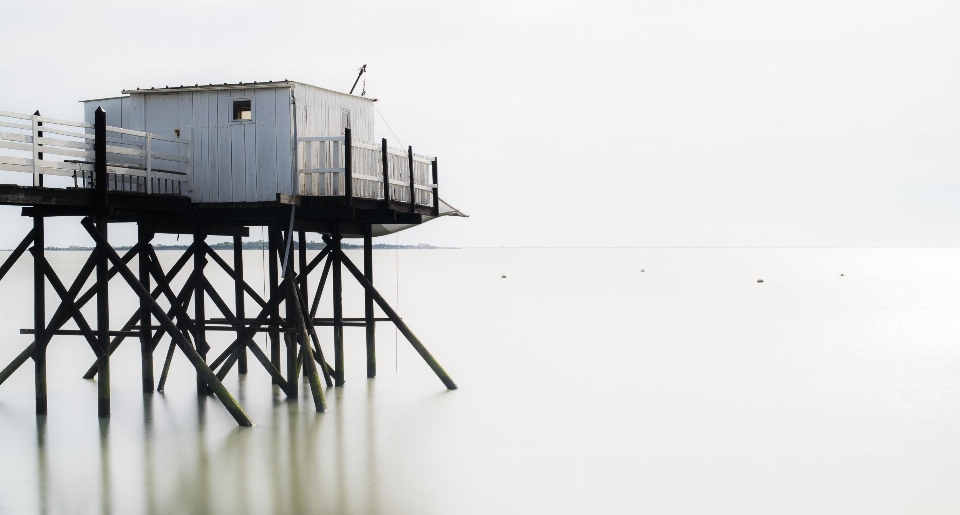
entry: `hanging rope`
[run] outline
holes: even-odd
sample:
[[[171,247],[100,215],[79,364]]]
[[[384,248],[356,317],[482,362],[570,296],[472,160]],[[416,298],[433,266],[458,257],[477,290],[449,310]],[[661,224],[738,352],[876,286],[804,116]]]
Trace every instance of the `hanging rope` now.
[[[406,147],[395,133],[390,125],[386,120],[375,104],[373,104],[376,111],[384,122],[385,124],[401,146],[401,147],[405,148]]]
[[[399,283],[399,272],[398,233],[395,233],[395,290],[397,310],[400,310]],[[398,330],[396,325],[394,329],[395,343],[395,371],[398,371]]]

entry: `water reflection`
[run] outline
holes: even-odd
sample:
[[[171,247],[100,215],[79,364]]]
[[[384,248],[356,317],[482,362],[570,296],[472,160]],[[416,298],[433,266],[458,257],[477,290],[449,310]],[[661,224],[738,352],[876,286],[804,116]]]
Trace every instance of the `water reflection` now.
[[[47,415],[36,415],[37,441],[37,468],[38,472],[39,512],[44,515],[49,514],[48,499],[48,464],[46,440],[46,433]]]
[[[105,514],[109,514],[113,512],[112,507],[112,490],[110,452],[110,423],[109,419],[99,419],[100,460],[101,506],[101,512]]]

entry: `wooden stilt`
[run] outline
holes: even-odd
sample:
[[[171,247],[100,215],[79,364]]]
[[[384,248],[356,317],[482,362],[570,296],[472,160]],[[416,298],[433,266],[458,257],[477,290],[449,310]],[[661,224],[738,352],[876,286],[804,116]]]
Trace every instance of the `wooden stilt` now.
[[[287,303],[293,305],[294,319],[296,321],[303,360],[302,364],[304,368],[304,372],[309,382],[316,411],[321,412],[326,411],[326,405],[323,390],[319,380],[319,376],[309,340],[307,326],[303,315],[304,311],[300,301],[300,297],[291,281],[288,285]]]
[[[312,353],[316,361],[320,364],[327,387],[333,387],[332,374],[329,366],[324,358],[317,333],[311,319],[306,311],[306,300],[301,293],[299,305],[301,309],[301,312],[307,332],[312,340],[316,353]]]
[[[206,361],[208,346],[206,340],[205,326],[206,322],[204,284],[204,269],[206,264],[205,235],[199,231],[194,234],[194,244],[197,250],[194,255],[194,269],[195,279],[193,324],[194,328],[194,341],[197,352],[201,360]],[[197,389],[198,395],[206,395],[208,391],[202,374],[198,372],[197,377]]]
[[[88,232],[106,252],[108,258],[118,269],[120,274],[140,298],[149,299],[150,308],[160,324],[166,327],[167,332],[174,338],[177,344],[194,366],[214,393],[239,424],[243,426],[253,426],[252,422],[229,392],[216,377],[198,353],[189,343],[173,322],[152,298],[149,291],[143,288],[135,275],[122,261],[120,257],[116,252],[96,230],[89,219],[84,219],[82,223]]]
[[[157,392],[164,392],[166,382],[172,362],[175,346],[175,342],[171,337],[171,340],[165,359],[160,379],[157,388]]]
[[[302,296],[306,296],[308,291],[308,277],[307,248],[306,233],[303,231],[298,231],[298,258],[300,274],[297,276],[298,280],[298,286]]]
[[[97,244],[98,258],[96,267],[97,305],[97,326],[98,340],[103,353],[98,360],[98,416],[103,417],[110,417],[110,370],[109,347],[110,338],[109,331],[108,261],[104,247],[108,245],[108,223],[105,216],[98,215],[96,229],[102,237],[102,243]]]
[[[374,316],[374,301],[371,293],[365,290],[365,317],[367,377],[372,378],[376,377],[375,323]],[[364,274],[368,282],[373,283],[372,230],[371,223],[364,226]]]
[[[297,398],[299,393],[297,386],[299,375],[299,368],[297,365],[298,347],[296,335],[285,333],[284,341],[286,346],[287,381],[290,386],[287,392],[288,398]],[[284,235],[284,242],[283,250],[284,254],[280,261],[284,264],[286,274],[284,278],[287,279],[292,283],[295,276],[295,269],[292,243],[294,234],[292,230],[288,230]],[[294,314],[294,306],[289,302],[285,302],[286,319],[288,323],[293,320]]]
[[[279,295],[279,288],[278,281],[279,277],[278,262],[279,236],[279,231],[271,227],[268,230],[268,262],[269,290],[270,298],[277,298]],[[279,330],[275,329],[269,333],[271,362],[276,370],[281,371]],[[272,323],[275,328],[279,322],[279,306],[272,311]],[[274,378],[274,384],[278,384],[276,378]]]
[[[152,335],[150,329],[152,318],[147,304],[141,299],[140,306],[141,324],[140,333],[142,380],[142,388],[145,393],[154,392],[154,375]],[[150,290],[149,256],[146,252],[140,252],[139,259],[139,273],[140,281],[146,290]],[[153,234],[138,226],[138,242],[141,248],[145,248],[153,238]]]
[[[35,382],[36,412],[39,416],[47,413],[46,355],[46,340],[44,334],[46,325],[45,308],[45,293],[46,281],[39,260],[43,258],[45,241],[44,236],[44,217],[34,216],[34,247],[35,251],[34,268],[34,324],[36,345],[33,354],[35,369]]]
[[[339,249],[335,249],[334,253],[339,256],[342,263],[347,269],[367,291],[370,291],[378,305],[397,327],[445,385],[450,390],[457,389],[457,385],[403,321],[399,316],[353,263]]]
[[[233,238],[234,273],[235,271],[235,295],[236,315],[239,319],[243,320],[245,316],[245,298],[243,274],[243,256],[242,237],[238,235]],[[239,350],[238,361],[238,374],[246,374],[248,370],[246,348],[244,344]],[[244,335],[238,330],[237,339],[241,338]]]
[[[98,413],[100,417],[110,417],[109,318],[109,307],[108,286],[109,278],[107,250],[114,250],[109,245],[107,216],[109,211],[108,202],[108,183],[106,144],[106,113],[101,106],[95,112],[95,134],[94,149],[95,165],[96,212],[95,227],[90,219],[84,219],[86,228],[95,241],[98,254],[98,260],[96,266],[96,284],[98,341],[103,352],[97,361],[98,389]],[[117,265],[127,266],[119,258]]]
[[[334,234],[331,240],[332,249],[331,253],[333,278],[333,296],[334,336],[335,386],[339,387],[344,385],[345,381],[344,376],[343,331],[342,294],[341,269],[341,235],[338,223],[334,227]]]

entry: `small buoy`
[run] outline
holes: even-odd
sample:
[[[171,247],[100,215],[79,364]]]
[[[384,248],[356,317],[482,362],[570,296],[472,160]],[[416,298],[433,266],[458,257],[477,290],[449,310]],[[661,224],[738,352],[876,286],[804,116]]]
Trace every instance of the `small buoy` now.
[[[763,279],[759,279],[758,278],[757,283],[762,283],[764,282]]]
[[[839,275],[842,277],[844,277],[844,274],[842,273]]]
[[[506,278],[507,276],[506,275],[502,275],[501,278]]]

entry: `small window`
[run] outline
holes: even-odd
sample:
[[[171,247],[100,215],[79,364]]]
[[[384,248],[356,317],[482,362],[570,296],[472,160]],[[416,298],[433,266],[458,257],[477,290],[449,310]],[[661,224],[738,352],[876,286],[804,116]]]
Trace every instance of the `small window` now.
[[[233,100],[232,105],[233,121],[248,121],[252,120],[252,105],[251,100],[245,99],[241,99],[239,100]]]

